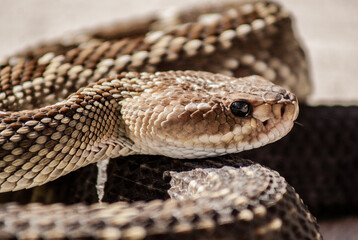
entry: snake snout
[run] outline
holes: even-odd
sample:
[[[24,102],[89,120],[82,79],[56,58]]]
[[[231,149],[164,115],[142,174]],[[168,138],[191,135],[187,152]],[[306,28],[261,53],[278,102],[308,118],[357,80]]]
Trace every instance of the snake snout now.
[[[253,137],[250,141],[251,148],[259,147],[278,140],[285,136],[291,130],[298,115],[299,111],[298,103],[297,98],[294,94],[278,86],[272,86],[270,91],[263,93],[263,101],[259,103],[253,107],[252,116],[256,121],[257,126],[255,130],[257,137]]]
[[[283,99],[285,100],[292,101],[290,102],[296,101],[297,103],[297,97],[292,93],[287,91],[284,95],[283,93]]]
[[[293,121],[297,119],[299,111],[298,101],[296,96],[292,93],[287,91],[286,94],[283,95],[282,101],[280,101],[278,102],[282,102],[281,107],[281,118],[284,120]]]

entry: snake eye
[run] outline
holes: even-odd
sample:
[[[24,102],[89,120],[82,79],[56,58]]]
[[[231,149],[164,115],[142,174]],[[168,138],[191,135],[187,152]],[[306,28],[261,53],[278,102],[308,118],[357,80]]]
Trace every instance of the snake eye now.
[[[248,116],[251,111],[251,107],[250,104],[244,101],[235,101],[230,105],[230,109],[233,114],[238,117],[244,117]]]

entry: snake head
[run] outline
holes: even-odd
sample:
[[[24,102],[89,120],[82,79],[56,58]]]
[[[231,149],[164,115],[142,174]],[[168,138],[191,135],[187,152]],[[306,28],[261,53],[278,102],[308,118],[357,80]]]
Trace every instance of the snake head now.
[[[219,74],[214,74],[206,72],[186,71],[173,71],[145,75],[145,83],[151,86],[133,98],[128,98],[122,101],[122,113],[126,128],[127,136],[134,142],[133,149],[136,153],[164,155],[175,158],[200,158],[238,152],[262,146],[268,143],[276,141],[286,135],[291,129],[298,114],[298,105],[297,98],[290,92],[258,76],[253,76],[241,78],[234,78]]]

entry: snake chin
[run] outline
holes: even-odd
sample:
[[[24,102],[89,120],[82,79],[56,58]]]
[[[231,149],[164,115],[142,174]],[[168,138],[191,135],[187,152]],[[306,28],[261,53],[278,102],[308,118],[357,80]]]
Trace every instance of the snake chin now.
[[[254,148],[260,147],[269,143],[275,142],[285,136],[292,128],[294,124],[294,122],[289,120],[282,120],[284,121],[279,121],[275,123],[274,121],[268,121],[268,123],[266,123],[266,128],[269,131],[265,134],[260,134],[258,138],[258,143],[254,145],[253,149]]]

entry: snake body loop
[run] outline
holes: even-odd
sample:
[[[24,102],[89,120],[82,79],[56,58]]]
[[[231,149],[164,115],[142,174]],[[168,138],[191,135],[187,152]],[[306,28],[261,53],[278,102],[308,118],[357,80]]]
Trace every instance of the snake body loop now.
[[[310,90],[308,72],[304,54],[292,31],[290,17],[278,4],[259,1],[244,3],[226,4],[179,13],[170,19],[158,18],[125,27],[118,25],[116,31],[103,30],[93,34],[85,34],[80,42],[54,43],[31,49],[8,59],[0,67],[0,149],[0,192],[13,191],[32,187],[46,183],[86,165],[106,159],[137,154],[163,155],[174,158],[204,158],[201,169],[198,162],[184,172],[170,172],[171,188],[168,192],[173,200],[159,201],[86,206],[38,205],[19,206],[11,204],[0,206],[0,235],[11,238],[26,239],[98,238],[107,239],[175,239],[179,236],[196,239],[237,239],[238,235],[245,239],[322,239],[315,220],[289,185],[277,173],[242,159],[232,167],[220,165],[210,169],[207,158],[250,149],[275,141],[287,134],[298,114],[298,99],[304,101]],[[176,167],[181,168],[179,160],[172,160]],[[130,32],[131,26],[138,29]]]

